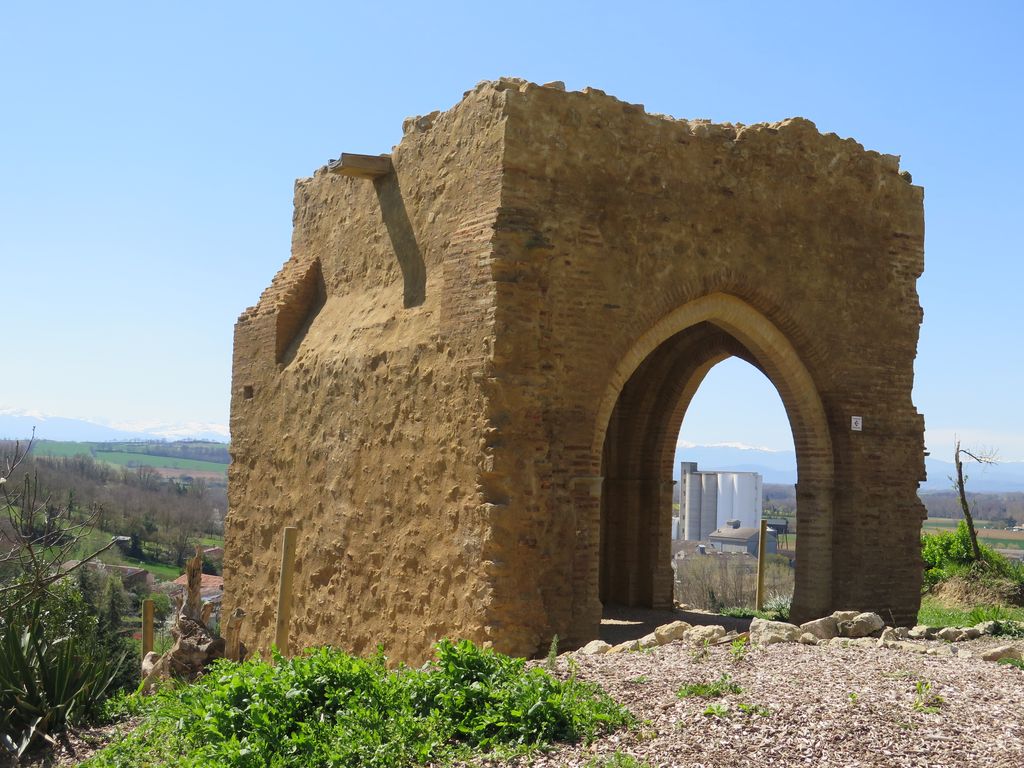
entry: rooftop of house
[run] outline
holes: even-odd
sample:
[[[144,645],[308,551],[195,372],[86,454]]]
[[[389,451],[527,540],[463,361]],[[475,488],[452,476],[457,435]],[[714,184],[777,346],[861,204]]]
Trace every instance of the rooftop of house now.
[[[203,573],[201,577],[200,589],[204,596],[208,595],[209,593],[223,591],[224,580],[222,576],[207,574]],[[183,574],[176,579],[172,583],[183,588],[187,587],[187,574]]]
[[[759,528],[753,527],[740,527],[736,528],[729,526],[724,526],[711,533],[709,538],[712,539],[736,541],[748,541],[759,536]],[[767,536],[775,536],[774,532],[769,530]]]

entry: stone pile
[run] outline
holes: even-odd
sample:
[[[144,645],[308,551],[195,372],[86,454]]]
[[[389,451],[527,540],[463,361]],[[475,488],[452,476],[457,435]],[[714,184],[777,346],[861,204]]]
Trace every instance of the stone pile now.
[[[974,655],[972,651],[955,649],[951,644],[977,639],[994,633],[999,623],[992,621],[983,622],[971,627],[932,627],[917,625],[912,628],[887,626],[879,614],[853,611],[837,611],[830,615],[798,626],[783,622],[753,619],[749,631],[750,642],[754,645],[768,645],[781,642],[798,642],[811,645],[899,649],[931,655],[958,655],[966,658]],[[978,655],[989,662],[1004,659],[1024,660],[1021,649],[1010,644],[986,650]],[[947,645],[926,645],[922,641],[944,641]]]
[[[658,627],[653,632],[640,638],[613,645],[601,640],[593,640],[582,648],[579,652],[585,655],[614,654],[647,649],[667,644],[674,641],[681,641],[695,645],[713,644],[722,641],[729,634],[724,627],[717,625],[700,625],[694,626],[684,621],[678,620]]]
[[[754,618],[746,635],[751,645],[764,646],[779,643],[799,643],[807,645],[897,649],[931,655],[946,656],[956,655],[963,658],[977,657],[985,661],[1024,660],[1022,649],[1010,643],[976,652],[958,648],[953,644],[994,635],[999,622],[989,621],[970,627],[929,627],[921,624],[912,628],[887,626],[877,613],[850,611],[835,611],[829,616],[796,625],[785,622]],[[614,654],[648,649],[679,640],[697,646],[727,642],[743,636],[718,625],[692,625],[683,621],[675,621],[658,627],[645,637],[613,645],[601,640],[593,640],[578,651],[584,655]],[[929,645],[924,641],[942,641],[944,645]]]

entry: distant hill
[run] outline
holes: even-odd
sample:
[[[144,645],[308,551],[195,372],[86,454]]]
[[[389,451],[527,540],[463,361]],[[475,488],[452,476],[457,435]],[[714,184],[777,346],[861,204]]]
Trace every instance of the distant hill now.
[[[678,479],[680,461],[696,461],[701,469],[714,470],[759,472],[768,484],[794,484],[797,478],[795,453],[791,451],[773,451],[758,448],[730,445],[676,447],[676,464],[673,476]],[[966,464],[967,486],[971,492],[998,493],[1019,492],[1024,491],[1024,462],[1002,462],[995,465]],[[949,477],[955,474],[954,464],[931,457],[926,457],[927,481],[920,486],[922,491],[947,491],[951,485]]]
[[[13,409],[0,409],[0,439],[23,440],[31,437],[34,428],[36,438],[57,441],[93,442],[164,439],[169,440],[200,440],[220,442],[229,442],[229,432],[226,426],[216,424],[194,423],[179,424],[154,422],[131,424],[107,425],[84,419],[55,416],[35,412]]]

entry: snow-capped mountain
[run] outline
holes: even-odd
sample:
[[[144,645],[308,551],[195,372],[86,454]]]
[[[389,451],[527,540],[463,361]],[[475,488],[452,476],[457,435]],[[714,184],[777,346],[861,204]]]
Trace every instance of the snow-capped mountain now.
[[[678,464],[683,461],[698,462],[698,469],[757,472],[762,475],[765,483],[776,484],[794,484],[797,478],[796,457],[794,451],[779,451],[731,443],[715,445],[698,445],[684,444],[677,446],[675,476],[678,477]],[[973,462],[965,464],[965,473],[968,477],[967,486],[969,491],[991,493],[1024,492],[1024,462],[1007,461],[992,465],[979,465]],[[928,478],[920,487],[922,491],[943,491],[950,490],[955,469],[953,464],[928,456],[925,461]]]
[[[151,440],[155,439],[178,440],[190,439],[229,442],[229,432],[226,425],[196,422],[176,423],[153,421],[103,423],[92,420],[49,415],[36,411],[5,408],[0,410],[0,439],[26,439],[32,436],[34,430],[36,439],[67,441],[92,442],[128,440]]]

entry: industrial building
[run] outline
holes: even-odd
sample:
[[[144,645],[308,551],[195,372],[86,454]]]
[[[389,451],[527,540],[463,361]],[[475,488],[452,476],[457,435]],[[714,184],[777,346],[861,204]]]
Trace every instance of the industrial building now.
[[[695,462],[682,462],[680,478],[680,504],[679,517],[673,521],[673,537],[689,541],[707,541],[712,533],[725,526],[727,521],[737,520],[742,528],[759,528],[763,503],[763,483],[761,474],[752,472],[699,471]]]

